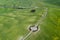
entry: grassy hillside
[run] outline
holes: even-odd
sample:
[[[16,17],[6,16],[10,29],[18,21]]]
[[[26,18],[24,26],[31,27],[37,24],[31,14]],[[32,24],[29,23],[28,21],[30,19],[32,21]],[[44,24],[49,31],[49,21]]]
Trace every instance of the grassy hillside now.
[[[41,0],[44,2],[55,5],[60,6],[60,0]]]
[[[59,33],[60,29],[60,25],[59,27],[60,23],[60,22],[57,21],[60,19],[59,16],[60,9],[56,8],[49,8],[48,14],[47,17],[43,22],[44,23],[40,25],[41,31],[35,35],[33,33],[33,37],[29,37],[32,38],[29,40],[33,40],[32,39],[35,40],[60,40],[60,31]],[[58,24],[59,24],[59,25],[58,26]],[[31,36],[32,36],[32,35],[31,34]],[[34,36],[34,39],[33,38]]]
[[[47,7],[48,9],[48,13],[42,24],[40,25],[39,26],[41,30],[35,34],[36,33],[32,33],[26,40],[60,40],[60,8],[56,5],[60,5],[58,3],[55,5],[51,4],[54,3],[56,1],[52,0],[50,0],[48,5],[47,1],[46,3],[44,2],[40,2],[40,0],[24,0],[26,1],[22,0],[2,0],[4,1],[0,0],[0,6],[3,5],[7,6],[11,7],[11,6],[15,7],[14,6],[20,7],[18,6],[25,7],[34,7],[38,6],[39,8],[34,9],[37,11],[33,13],[32,11],[31,13],[32,8],[28,9],[18,9],[8,8],[4,7],[6,8],[3,7],[5,6],[1,7],[0,8],[0,40],[20,40],[18,39],[22,36],[24,36],[30,32],[27,30],[27,29],[29,25],[34,24],[38,21],[36,20],[39,20],[41,16],[41,14],[42,14],[44,10],[43,7]],[[51,1],[53,2],[51,3],[50,1]],[[36,4],[37,4],[37,5],[36,6]],[[56,7],[55,8],[55,6],[56,6]],[[57,0],[57,1],[58,1],[58,0]],[[60,2],[60,1],[59,1],[59,2]]]

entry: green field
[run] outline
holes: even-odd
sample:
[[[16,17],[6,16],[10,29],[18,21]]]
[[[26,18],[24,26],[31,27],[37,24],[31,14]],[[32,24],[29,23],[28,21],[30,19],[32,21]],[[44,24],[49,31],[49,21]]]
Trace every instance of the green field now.
[[[39,0],[0,0],[0,40],[19,40],[20,37],[25,36],[27,36],[25,35],[29,33],[28,29],[27,29],[29,25],[34,24],[40,19],[42,14],[44,11],[44,7],[48,8],[48,13],[45,19],[44,19],[42,24],[40,26],[39,24],[40,31],[36,33],[32,33],[26,40],[60,40],[60,6],[59,8],[60,5],[59,6],[58,1],[60,3],[60,1],[58,0],[57,1],[57,2],[54,0],[51,2],[53,3],[50,2],[51,0],[48,2],[48,0],[41,0],[43,1]],[[28,9],[16,9],[12,8],[13,7],[13,6],[20,7],[25,7]],[[34,8],[30,8],[32,7],[36,7],[36,6],[40,7],[35,9],[37,11],[33,13],[33,12],[30,11]],[[5,6],[11,7],[11,8],[9,8],[8,8]],[[55,1],[55,5],[54,3]],[[1,6],[2,5],[4,6]]]

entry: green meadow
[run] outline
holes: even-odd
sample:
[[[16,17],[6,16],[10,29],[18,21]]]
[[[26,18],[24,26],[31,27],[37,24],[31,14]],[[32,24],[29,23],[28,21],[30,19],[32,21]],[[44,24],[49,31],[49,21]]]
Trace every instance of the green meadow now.
[[[23,37],[27,35],[25,34],[27,34],[31,31],[27,31],[29,30],[27,29],[29,25],[33,25],[34,24],[40,19],[42,14],[43,14],[44,10],[44,7],[48,8],[48,13],[44,20],[43,20],[42,24],[39,25],[40,31],[36,32],[38,33],[33,33],[25,40],[60,40],[60,5],[57,3],[60,2],[59,0],[57,0],[57,2],[54,0],[52,0],[52,3],[51,0],[47,1],[49,0],[0,0],[0,40],[19,40],[19,38],[23,36]],[[24,7],[27,9],[18,9],[12,8],[16,6],[17,7]],[[35,12],[31,12],[31,10],[35,7],[39,7],[34,9],[37,10]]]

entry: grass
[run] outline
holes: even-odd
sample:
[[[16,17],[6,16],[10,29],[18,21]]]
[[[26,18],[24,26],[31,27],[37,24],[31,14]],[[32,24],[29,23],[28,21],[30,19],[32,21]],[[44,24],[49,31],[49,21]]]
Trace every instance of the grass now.
[[[51,4],[58,6],[60,6],[60,0],[41,0],[41,1]]]
[[[43,5],[40,6],[37,2],[37,6],[39,6],[39,9],[36,9],[36,12],[35,13],[30,12],[32,9],[24,9],[22,10],[21,8],[19,11],[18,9],[12,9],[12,8],[0,8],[0,40],[17,40],[19,37],[24,36],[29,32],[27,29],[27,28],[30,24],[35,24],[39,18],[39,20],[43,11],[43,7],[42,7]],[[35,33],[31,34],[31,36],[27,38],[27,40],[60,40],[60,14],[59,13],[60,13],[60,8],[57,7],[50,6],[50,4],[49,5],[47,5],[47,8],[48,8],[48,14],[45,20],[43,21],[43,23],[40,25],[41,31],[38,32],[36,35]],[[7,5],[7,3],[5,3],[6,2],[6,0],[5,1],[3,1],[0,3],[1,5],[5,5],[6,4]],[[12,5],[10,3],[8,5]],[[26,6],[26,4],[23,5],[24,6],[25,5]],[[17,2],[18,4],[20,3]],[[24,2],[21,4],[22,5]],[[35,6],[34,4],[33,6]],[[9,1],[10,2],[10,0]],[[1,1],[1,0],[0,0]],[[35,1],[36,1],[36,0]],[[5,3],[5,4],[4,3]],[[28,5],[28,4],[27,4]]]
[[[5,9],[1,8],[2,9],[0,13],[0,40],[18,40],[16,39],[20,36],[24,36],[27,32],[28,33],[27,27],[31,24],[34,24],[39,18],[36,17],[40,15],[39,12],[39,11],[37,11],[34,13],[29,12],[32,10],[30,9],[18,10],[14,11],[7,9],[3,10]],[[35,9],[38,10],[40,9]],[[38,14],[36,13],[38,12]],[[6,11],[5,12],[5,10],[6,10]],[[27,10],[28,10],[28,11],[27,12]],[[10,13],[10,11],[11,11],[11,12]],[[2,13],[2,14],[1,15],[1,13]]]
[[[44,23],[40,25],[41,31],[40,31],[36,34],[35,35],[33,34],[26,40],[60,40],[60,31],[59,33],[60,28],[58,24],[60,24],[58,21],[59,17],[58,15],[60,11],[60,9],[56,8],[49,8],[47,17],[46,18],[43,22]],[[34,38],[33,39],[33,37],[34,37]]]

